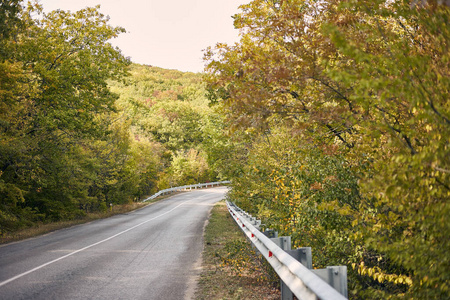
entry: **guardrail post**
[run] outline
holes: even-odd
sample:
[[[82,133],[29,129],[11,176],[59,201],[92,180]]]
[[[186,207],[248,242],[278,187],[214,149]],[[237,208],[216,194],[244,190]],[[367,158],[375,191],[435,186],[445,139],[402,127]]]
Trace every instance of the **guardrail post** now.
[[[274,230],[270,229],[267,229],[262,233],[269,238],[274,238],[278,237],[278,232]]]
[[[304,247],[296,249],[291,250],[289,246],[289,248],[284,251],[301,263],[306,267],[309,269],[312,269],[312,256],[311,247]],[[292,292],[287,285],[286,286],[282,280],[281,283],[281,299],[284,300],[293,300],[293,294]],[[289,238],[289,243],[290,241],[290,236]]]
[[[347,277],[347,266],[328,266],[324,269],[318,269],[310,270],[325,281],[331,286],[335,289],[341,294],[347,298],[348,298]]]
[[[272,239],[273,238],[277,238],[278,236],[278,232],[274,230],[270,229],[267,229],[263,232],[262,232],[265,236]],[[256,224],[255,226],[259,231],[259,228],[261,224],[261,220],[256,220]],[[254,248],[257,254],[261,254],[260,253],[256,246],[252,243],[252,248]],[[240,208],[239,208],[233,204],[234,207],[240,210]]]
[[[276,244],[282,249],[286,251],[286,252],[291,250],[291,237],[289,236],[280,236],[282,237],[271,238],[272,241]],[[293,294],[286,284],[281,280],[280,284],[281,294],[281,299],[284,300],[293,300]]]
[[[286,252],[309,269],[312,269],[312,256],[311,247],[303,247],[298,249],[290,250],[286,251]]]
[[[291,250],[291,237],[289,236],[283,236],[279,237],[271,238],[272,241],[278,246],[282,249],[286,251],[287,250]]]
[[[254,217],[250,219],[250,221],[255,228],[259,230],[261,225],[261,220],[259,220]]]

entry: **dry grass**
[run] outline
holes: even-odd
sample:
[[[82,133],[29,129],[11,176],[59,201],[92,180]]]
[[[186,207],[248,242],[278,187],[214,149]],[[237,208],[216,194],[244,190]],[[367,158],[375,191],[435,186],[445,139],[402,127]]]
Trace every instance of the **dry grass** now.
[[[255,253],[250,244],[229,214],[223,201],[213,208],[210,219],[205,231],[203,259],[203,270],[199,280],[195,299],[280,299],[281,295],[278,286],[278,279],[270,266],[266,263],[264,259]]]

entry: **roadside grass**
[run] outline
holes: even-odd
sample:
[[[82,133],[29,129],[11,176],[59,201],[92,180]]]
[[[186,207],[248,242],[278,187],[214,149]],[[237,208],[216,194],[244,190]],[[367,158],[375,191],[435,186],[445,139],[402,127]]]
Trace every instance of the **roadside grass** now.
[[[34,237],[51,232],[56,230],[65,228],[93,221],[99,219],[106,218],[110,217],[114,215],[125,213],[141,208],[147,205],[152,202],[157,201],[155,198],[154,200],[145,203],[141,202],[136,202],[128,204],[119,205],[115,205],[111,208],[104,212],[87,213],[85,216],[79,219],[64,221],[45,223],[40,222],[31,227],[12,232],[7,232],[0,236],[0,244],[4,244],[29,238]],[[156,198],[159,200],[162,198]]]
[[[262,256],[257,254],[242,232],[238,227],[228,212],[225,202],[221,201],[213,207],[208,225],[206,226],[204,238],[203,267],[199,279],[195,296],[196,300],[217,299],[280,299],[281,295],[279,289],[279,280],[272,268],[265,260]]]

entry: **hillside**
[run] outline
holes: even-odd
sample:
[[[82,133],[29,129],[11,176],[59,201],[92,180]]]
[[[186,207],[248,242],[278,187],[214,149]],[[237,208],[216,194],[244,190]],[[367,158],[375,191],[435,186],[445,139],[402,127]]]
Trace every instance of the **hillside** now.
[[[209,181],[215,179],[213,171],[208,167],[207,158],[203,143],[210,125],[209,118],[213,115],[213,111],[208,105],[208,101],[205,96],[206,93],[201,74],[187,73],[174,70],[167,70],[156,67],[133,64],[130,68],[130,76],[126,78],[124,82],[114,82],[110,84],[112,91],[121,96],[116,102],[125,122],[129,127],[129,131],[135,145],[147,145],[149,152],[141,158],[153,157],[155,171],[153,179],[159,190],[171,186]]]

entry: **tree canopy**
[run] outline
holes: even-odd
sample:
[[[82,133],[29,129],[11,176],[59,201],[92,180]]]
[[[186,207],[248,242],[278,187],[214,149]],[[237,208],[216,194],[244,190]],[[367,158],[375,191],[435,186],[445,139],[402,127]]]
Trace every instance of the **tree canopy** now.
[[[208,73],[207,82],[211,100],[219,105],[238,132],[244,131],[253,139],[242,171],[234,177],[232,196],[249,210],[265,217],[269,225],[294,236],[297,245],[318,247],[321,263],[345,264],[353,267],[350,281],[353,297],[448,298],[449,261],[445,249],[449,248],[449,223],[444,220],[449,211],[450,181],[449,138],[450,134],[449,87],[449,7],[440,1],[424,1],[414,4],[407,1],[279,1],[255,0],[241,7],[242,12],[235,16],[235,26],[241,30],[241,41],[233,45],[219,44],[207,52]],[[242,166],[242,157],[236,163]]]

